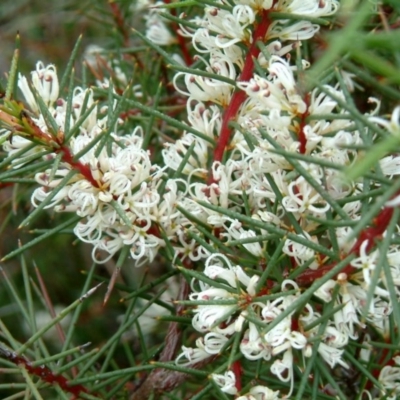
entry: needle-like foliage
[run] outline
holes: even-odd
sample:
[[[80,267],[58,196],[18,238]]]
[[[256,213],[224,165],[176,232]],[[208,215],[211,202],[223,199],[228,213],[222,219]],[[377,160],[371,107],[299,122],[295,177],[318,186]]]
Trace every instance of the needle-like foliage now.
[[[82,16],[89,9],[90,27],[103,33],[91,43],[81,34],[69,54],[52,64],[39,59],[31,75],[25,72],[19,37],[4,83],[0,111],[2,233],[14,235],[2,254],[0,305],[0,362],[7,381],[0,385],[1,398],[118,399],[235,399],[239,400],[314,399],[397,399],[400,395],[400,242],[399,238],[400,172],[399,9],[395,2],[320,0],[244,0],[118,1],[102,4],[86,1],[78,5],[71,1],[69,12]]]

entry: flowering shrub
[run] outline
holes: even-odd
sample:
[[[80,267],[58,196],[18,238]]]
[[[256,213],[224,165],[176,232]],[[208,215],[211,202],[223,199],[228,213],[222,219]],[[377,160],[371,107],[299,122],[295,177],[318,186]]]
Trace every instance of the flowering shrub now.
[[[85,53],[86,64],[97,79],[92,87],[75,86],[71,69],[60,82],[55,66],[38,62],[29,79],[12,69],[1,109],[3,156],[2,185],[16,182],[27,173],[37,182],[31,196],[33,215],[44,209],[74,215],[68,222],[79,240],[91,244],[94,263],[105,263],[118,254],[119,260],[105,299],[109,297],[118,272],[129,256],[139,268],[163,257],[168,269],[181,275],[175,320],[170,323],[159,361],[145,379],[135,381],[130,399],[148,398],[153,393],[175,392],[175,398],[296,399],[395,399],[400,395],[398,334],[400,283],[400,251],[397,226],[400,185],[396,178],[399,172],[400,107],[394,108],[390,118],[381,116],[382,100],[371,96],[360,112],[351,98],[358,84],[357,75],[343,67],[348,44],[339,43],[337,65],[328,65],[330,54],[319,47],[321,25],[339,29],[348,16],[337,0],[223,0],[202,2],[139,4],[131,7],[144,14],[146,34],[135,33],[146,45],[160,54],[173,70],[164,95],[151,90],[128,73],[126,59],[118,63],[103,49],[91,46]],[[101,396],[99,389],[78,386],[73,396]],[[368,1],[354,10],[366,20],[374,10]],[[6,359],[28,365],[28,361],[3,350]],[[359,30],[363,20],[355,16],[347,29]],[[197,377],[196,384],[186,385],[186,373]],[[144,364],[125,376],[150,369]],[[148,72],[139,56],[135,61],[143,72]],[[29,243],[5,258],[19,254],[29,247]],[[179,346],[182,329],[185,325],[184,344]],[[152,126],[154,118],[163,122],[159,127]],[[16,82],[20,92],[11,91]],[[178,8],[188,13],[177,16]]]

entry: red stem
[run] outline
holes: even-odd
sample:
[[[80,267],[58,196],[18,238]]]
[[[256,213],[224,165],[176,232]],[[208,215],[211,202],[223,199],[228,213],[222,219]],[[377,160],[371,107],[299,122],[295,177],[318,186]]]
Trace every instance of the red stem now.
[[[389,353],[389,349],[385,349],[384,348],[381,356],[378,362],[379,368],[375,368],[372,372],[372,375],[378,380],[379,380],[379,376],[381,371],[384,366],[391,366],[395,365],[395,363],[393,359],[393,357],[384,365],[382,365],[386,358]],[[369,390],[372,388],[373,384],[371,380],[368,380],[366,384],[366,389]],[[386,343],[391,344],[390,340],[385,340]]]
[[[192,64],[192,58],[188,50],[187,45],[185,38],[178,33],[179,27],[177,23],[172,21],[171,25],[172,29],[176,32],[177,36],[178,44],[180,48],[186,65],[189,66]],[[172,9],[171,14],[176,17],[176,9]],[[164,0],[165,5],[166,4],[170,4],[172,2],[169,0]]]
[[[327,273],[338,264],[332,263],[319,268],[316,270],[307,269],[302,273],[295,279],[297,284],[301,287],[309,286],[316,280],[323,277]],[[350,265],[346,265],[340,272],[348,275],[352,274],[356,269]]]
[[[378,215],[372,222],[371,226],[363,230],[360,234],[356,242],[348,253],[351,254],[355,254],[359,256],[362,243],[368,240],[368,243],[365,250],[367,254],[375,246],[375,240],[380,238],[385,231],[392,217],[394,210],[392,207],[384,207]],[[301,286],[307,286],[313,283],[317,279],[322,277],[334,267],[337,264],[335,263],[321,267],[315,271],[310,269],[306,270],[296,278],[296,282]],[[355,272],[356,268],[348,264],[339,272],[349,275]],[[395,197],[400,195],[400,192],[395,195]]]
[[[368,252],[373,248],[374,244],[374,239],[380,237],[385,231],[392,217],[394,211],[394,207],[384,207],[380,213],[373,221],[371,227],[367,228],[361,232],[359,237],[357,241],[351,250],[351,252],[358,254],[362,243],[366,240],[368,240],[368,244],[366,247],[366,252]],[[396,196],[400,194],[399,192]]]
[[[178,33],[177,32],[177,37],[178,43],[180,48],[186,65],[189,66],[192,64],[192,58],[187,47],[186,41],[184,37]],[[173,24],[173,28],[177,31],[178,30],[178,26],[175,24]]]
[[[231,369],[235,376],[235,386],[238,392],[240,392],[242,389],[241,374],[242,376],[242,368],[240,360],[238,360],[232,363]]]
[[[305,154],[306,152],[306,148],[307,140],[305,134],[304,129],[306,125],[306,119],[309,115],[310,96],[308,92],[305,96],[304,100],[306,105],[306,111],[300,115],[300,120],[298,132],[298,137],[300,145],[300,146],[299,150],[301,154]]]
[[[117,26],[123,37],[124,41],[124,45],[125,47],[128,45],[129,41],[129,34],[125,24],[123,16],[120,8],[118,4],[114,1],[110,1],[109,3],[112,11],[114,20]]]
[[[62,160],[67,163],[74,169],[79,171],[84,177],[87,180],[91,183],[93,187],[99,188],[99,184],[98,183],[93,177],[91,170],[89,166],[73,159],[73,156],[70,149],[67,146],[63,145],[56,151],[58,153],[62,153]]]
[[[15,353],[11,351],[1,348],[0,355],[2,356],[16,365],[22,365],[30,375],[33,375],[38,377],[43,381],[50,384],[56,384],[64,391],[73,395],[73,399],[78,399],[81,393],[88,393],[88,390],[82,385],[78,384],[74,385],[70,385],[69,381],[61,375],[54,374],[49,368],[43,365],[39,366],[33,366],[32,363],[22,356],[19,356]]]
[[[229,126],[229,122],[235,118],[240,107],[246,98],[246,95],[244,91],[235,91],[233,94],[230,102],[224,113],[219,138],[214,153],[213,162],[220,161],[224,158],[223,157],[226,147],[229,142],[232,130]],[[248,81],[252,78],[254,69],[254,59],[256,59],[260,53],[260,50],[257,45],[257,40],[264,40],[266,34],[270,25],[271,21],[269,18],[269,14],[270,10],[263,10],[261,14],[261,20],[259,24],[253,32],[251,45],[246,57],[243,70],[238,79],[238,81]],[[209,175],[209,183],[213,182],[212,174]]]
[[[12,182],[0,182],[0,190],[6,187],[12,186],[15,184]]]

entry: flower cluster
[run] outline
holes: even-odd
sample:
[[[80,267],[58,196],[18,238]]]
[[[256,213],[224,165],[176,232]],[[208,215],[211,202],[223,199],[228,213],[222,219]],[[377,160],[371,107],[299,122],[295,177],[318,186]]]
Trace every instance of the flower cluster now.
[[[205,335],[196,341],[196,348],[185,348],[177,360],[178,365],[190,365],[200,360],[222,352],[229,342],[229,337],[236,333],[241,335],[239,350],[247,360],[272,360],[269,371],[285,382],[289,382],[293,389],[293,377],[294,353],[300,352],[302,358],[309,358],[312,354],[313,343],[319,337],[318,353],[332,368],[337,364],[348,367],[342,358],[343,349],[349,340],[348,331],[357,319],[350,304],[346,309],[335,314],[335,318],[325,329],[321,337],[320,324],[316,323],[322,316],[308,303],[281,318],[281,314],[300,298],[299,286],[293,280],[284,280],[280,286],[278,294],[258,295],[256,291],[260,277],[256,275],[249,277],[240,266],[233,266],[224,255],[214,254],[206,260],[204,273],[205,277],[219,281],[218,288],[198,280],[192,282],[192,293],[189,297],[195,303],[201,301],[209,303],[195,307],[192,323],[194,328]],[[268,326],[278,318],[281,320],[272,329]],[[306,328],[312,324],[311,330]],[[223,386],[230,385],[225,382]]]
[[[192,180],[190,193],[193,197],[184,199],[196,217],[204,221],[226,243],[243,240],[242,249],[258,259],[266,258],[266,244],[262,239],[251,241],[257,234],[223,209],[241,213],[245,209],[253,220],[264,222],[265,229],[259,228],[259,237],[291,226],[295,233],[283,239],[282,251],[296,268],[306,267],[310,277],[317,269],[321,276],[335,265],[323,267],[326,255],[319,249],[334,238],[337,252],[343,256],[352,254],[357,256],[335,279],[328,280],[314,293],[313,302],[300,301],[301,291],[296,281],[286,280],[273,284],[274,301],[261,294],[270,280],[257,284],[259,277],[254,270],[248,276],[240,266],[233,267],[225,256],[210,255],[205,262],[204,277],[216,280],[216,287],[209,283],[209,279],[193,281],[191,299],[195,307],[192,325],[202,335],[194,348],[184,347],[176,362],[181,365],[194,365],[200,360],[226,352],[232,345],[231,338],[241,335],[238,351],[248,360],[266,360],[271,372],[284,382],[290,382],[289,397],[292,392],[296,360],[310,358],[315,351],[331,367],[349,368],[349,363],[343,358],[344,350],[351,340],[357,340],[368,324],[387,336],[392,303],[383,271],[378,272],[379,250],[372,251],[372,239],[348,239],[352,234],[351,226],[361,218],[362,201],[351,199],[364,191],[362,182],[347,183],[336,166],[349,166],[359,155],[355,149],[363,143],[362,132],[357,131],[342,105],[349,82],[335,85],[324,84],[308,93],[304,91],[304,71],[310,65],[303,59],[294,66],[290,61],[290,51],[299,46],[299,41],[311,38],[320,28],[308,21],[294,22],[269,18],[269,13],[292,13],[318,17],[332,15],[338,8],[336,1],[280,2],[252,2],[236,1],[233,8],[207,6],[203,17],[192,20],[198,29],[182,28],[183,33],[192,40],[193,47],[201,54],[197,58],[209,75],[181,72],[175,76],[175,88],[187,98],[188,119],[190,126],[203,135],[187,131],[174,144],[168,144],[163,154],[166,165],[177,171],[187,153],[191,151],[183,170]],[[223,392],[238,395],[238,377],[229,369],[226,374],[213,377]],[[381,161],[382,173],[389,177],[400,172],[396,166],[399,156],[390,156]],[[389,251],[395,255],[388,260],[395,285],[400,265],[395,259],[400,247],[394,244]],[[321,306],[316,297],[338,309],[329,320],[322,323]],[[379,101],[370,99],[378,107],[365,116],[391,131],[386,121],[373,116],[379,108]],[[342,222],[328,232],[325,223],[333,214]],[[255,44],[262,37],[266,51],[258,51]],[[293,304],[299,305],[281,319],[280,315]],[[263,75],[253,69],[255,60],[263,69]],[[394,112],[391,125],[398,126],[398,118]],[[387,212],[396,203],[389,203],[382,215]],[[287,154],[297,154],[301,157],[288,158]],[[297,282],[304,285],[306,276]],[[255,395],[248,398],[266,398]]]
[[[30,119],[37,131],[27,138],[19,136],[2,146],[10,155],[29,145],[40,133],[41,145],[33,149],[37,153],[47,150],[44,158],[55,164],[58,169],[50,168],[36,174],[35,179],[41,185],[32,193],[32,204],[36,207],[45,202],[44,208],[53,208],[58,212],[74,212],[82,218],[73,231],[82,241],[93,244],[93,259],[97,262],[105,262],[124,246],[129,246],[131,255],[138,265],[145,261],[152,261],[163,242],[157,233],[160,226],[170,235],[176,197],[169,192],[161,199],[157,189],[162,181],[164,169],[151,163],[149,151],[142,148],[143,136],[141,127],[137,127],[131,134],[118,135],[118,121],[110,127],[107,115],[99,118],[99,113],[93,99],[93,90],[76,87],[71,100],[58,99],[58,80],[54,65],[44,66],[40,61],[32,75],[33,92],[24,76],[19,76],[19,86],[34,116]],[[34,93],[41,98],[62,133],[58,138],[58,143],[54,143],[53,134],[35,97]],[[77,123],[80,130],[64,145],[65,129],[67,123],[72,131]],[[176,182],[167,182],[166,188],[176,194]],[[72,104],[73,113],[68,121],[66,115],[69,100]],[[25,160],[16,158],[13,163],[20,166]],[[108,145],[99,140],[105,135],[109,138]],[[103,109],[101,114],[105,114],[107,110]],[[157,224],[156,231],[153,224]]]

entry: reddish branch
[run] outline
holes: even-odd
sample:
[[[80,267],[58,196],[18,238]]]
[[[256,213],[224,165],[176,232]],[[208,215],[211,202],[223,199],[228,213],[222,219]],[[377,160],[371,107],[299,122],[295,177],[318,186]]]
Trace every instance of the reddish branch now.
[[[177,33],[177,38],[178,44],[180,48],[186,65],[189,66],[192,64],[192,58],[188,50],[187,45],[185,38],[181,35],[179,33],[179,27],[177,23],[172,21],[171,25],[172,29]],[[176,9],[172,9],[171,14],[176,17]],[[172,2],[169,0],[164,0],[164,4],[168,4]]]
[[[235,376],[235,386],[239,394],[242,389],[242,384],[241,380],[242,372],[242,368],[240,360],[238,360],[232,363],[231,369],[233,372]]]
[[[11,182],[0,182],[0,190],[6,187],[12,186],[15,184]]]
[[[123,47],[129,47],[129,37],[130,27],[126,24],[125,17],[124,17],[120,7],[115,0],[109,0],[110,7],[112,12],[113,18],[117,28],[121,34],[123,38]],[[144,66],[138,55],[134,52],[132,55],[137,64],[138,68],[143,70]],[[124,54],[124,60],[129,58],[128,54]],[[113,71],[111,71],[111,74],[114,75]],[[106,69],[110,69],[107,66]]]
[[[37,376],[43,381],[50,384],[55,384],[59,386],[63,391],[69,393],[73,395],[73,399],[78,399],[81,393],[88,393],[88,390],[82,385],[78,384],[74,385],[69,383],[67,379],[61,375],[58,375],[54,373],[47,367],[43,365],[39,366],[35,366],[29,361],[25,357],[17,355],[16,353],[6,349],[0,346],[0,356],[4,358],[18,366],[22,366],[31,375]]]
[[[55,151],[57,152],[55,153],[61,153],[62,155],[62,160],[70,165],[72,169],[79,171],[84,177],[87,180],[91,183],[93,187],[98,188],[99,188],[99,184],[98,183],[93,177],[91,170],[89,166],[79,161],[75,161],[72,154],[70,149],[67,146],[63,145]]]
[[[363,242],[368,241],[365,250],[366,254],[371,251],[375,244],[375,240],[380,238],[385,231],[392,217],[394,210],[392,207],[384,207],[378,215],[372,222],[371,226],[363,230],[360,234],[356,242],[349,252],[349,254],[354,254],[360,257],[360,249]],[[333,268],[335,267],[336,263],[332,263],[315,270],[308,269],[298,276],[296,282],[301,286],[307,286],[313,283],[317,279],[321,278],[323,276]],[[349,275],[356,271],[356,269],[348,263],[340,272]],[[400,193],[396,194],[400,196]]]
[[[192,64],[192,58],[187,47],[186,41],[184,37],[178,33],[177,34],[177,36],[178,44],[180,48],[186,65],[189,66]],[[173,28],[177,33],[178,31],[178,25],[174,23],[173,26]]]
[[[224,113],[219,138],[214,153],[213,161],[222,161],[224,153],[230,139],[232,130],[229,126],[230,121],[235,119],[240,107],[246,98],[246,93],[243,91],[235,91],[233,94],[230,102]],[[238,79],[238,80],[243,82],[248,81],[252,78],[254,70],[254,59],[256,59],[260,53],[260,49],[258,48],[257,43],[261,39],[263,42],[271,22],[269,15],[270,10],[263,10],[261,14],[261,20],[260,22],[254,31],[252,37],[252,42],[246,57],[243,70]],[[212,175],[210,173],[209,183],[213,183]]]
[[[31,140],[37,142],[58,154],[62,154],[62,161],[70,165],[72,169],[79,171],[94,187],[99,188],[99,184],[93,177],[91,170],[89,166],[79,161],[74,160],[73,155],[69,147],[64,144],[64,134],[61,130],[55,136],[45,132],[39,127],[28,113],[23,108],[21,111],[20,120],[12,116],[1,110],[0,111],[0,119],[7,124],[11,132],[20,132],[22,137],[26,137]],[[5,186],[8,185],[4,183],[1,185]]]
[[[306,119],[309,115],[310,96],[308,92],[304,98],[304,99],[306,106],[306,110],[304,113],[300,114],[300,120],[298,130],[298,137],[300,145],[300,146],[299,150],[301,154],[305,154],[306,152],[306,148],[307,140],[305,134],[304,129],[306,125]]]
[[[129,35],[128,30],[124,21],[124,17],[123,16],[120,8],[118,4],[114,1],[109,1],[110,6],[113,16],[115,22],[118,29],[122,35],[124,40],[124,45],[127,46],[129,41]]]
[[[379,367],[373,369],[372,374],[377,380],[379,380],[379,376],[383,367],[386,366],[393,366],[395,365],[395,361],[393,360],[394,356],[389,360],[385,363],[386,360],[390,350],[386,348],[387,349],[383,349],[383,351],[379,360],[377,364]],[[373,387],[373,382],[369,379],[366,384],[366,389],[369,390]],[[388,344],[392,344],[390,340],[386,338],[385,342]]]
[[[361,232],[356,242],[348,253],[357,255],[355,256],[360,256],[360,250],[363,243],[367,241],[364,249],[365,253],[369,253],[375,245],[375,240],[380,239],[387,228],[393,215],[394,209],[391,207],[384,207],[375,219],[373,219],[372,224]],[[308,269],[301,274],[295,281],[302,287],[311,285],[316,280],[322,277],[337,265],[333,263],[314,270]],[[389,350],[385,348],[378,362],[379,367],[373,369],[372,374],[377,380],[384,365],[392,366],[394,363],[393,358],[385,363]],[[351,275],[358,270],[350,264],[348,264],[339,272]],[[368,389],[372,388],[373,384],[371,380],[368,380],[366,387]],[[396,196],[400,194],[398,192]]]

